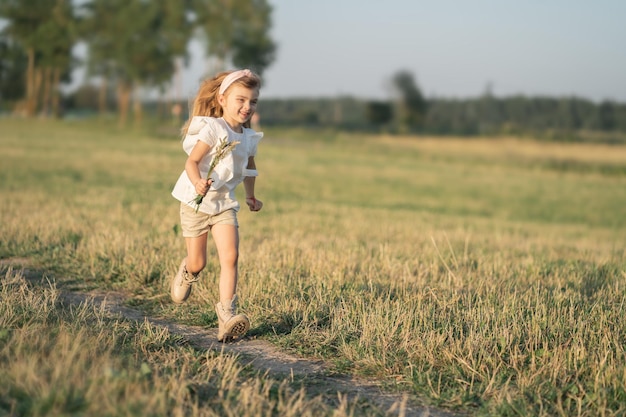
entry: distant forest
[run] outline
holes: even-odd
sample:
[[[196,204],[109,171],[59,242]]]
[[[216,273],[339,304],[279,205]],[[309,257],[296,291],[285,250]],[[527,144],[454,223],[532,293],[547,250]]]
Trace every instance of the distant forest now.
[[[424,98],[413,117],[406,117],[406,103],[400,98],[387,100],[370,100],[346,96],[321,98],[261,98],[257,110],[261,127],[295,127],[375,133],[471,136],[494,136],[498,135],[529,136],[550,141],[586,141],[621,144],[626,144],[626,103],[611,101],[596,102],[578,97],[537,97],[523,96],[497,97],[485,94],[479,97],[462,99],[444,98]],[[178,122],[188,117],[189,102],[158,101],[145,104],[146,112],[161,120],[172,120],[171,108],[175,104],[179,104],[183,110]],[[66,100],[68,111],[97,111],[94,96],[87,91],[78,92]],[[110,111],[114,111],[114,103],[110,103]]]
[[[343,129],[395,133],[423,133],[439,135],[461,135],[465,136],[507,134],[516,135],[531,134],[553,139],[577,140],[582,132],[596,132],[595,137],[602,137],[604,141],[614,141],[623,142],[626,131],[626,104],[609,101],[598,103],[585,99],[573,97],[562,98],[514,96],[501,98],[486,94],[477,98],[460,99],[428,98],[424,100],[422,113],[411,123],[401,123],[397,117],[402,103],[386,101],[370,101],[346,97],[334,99],[261,99],[258,109],[262,125],[317,126],[332,126]]]

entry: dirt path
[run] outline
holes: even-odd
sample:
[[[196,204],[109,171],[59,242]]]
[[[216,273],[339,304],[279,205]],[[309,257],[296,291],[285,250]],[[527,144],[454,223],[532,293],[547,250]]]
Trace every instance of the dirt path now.
[[[81,293],[71,292],[61,292],[60,297],[64,302],[71,304],[87,303],[101,308],[113,315],[119,315],[129,320],[140,322],[147,321],[155,326],[167,328],[171,333],[182,337],[197,349],[210,349],[239,355],[242,362],[275,378],[296,377],[305,378],[315,385],[311,390],[307,385],[307,392],[311,393],[312,389],[320,394],[326,393],[335,397],[338,391],[352,399],[356,397],[366,399],[384,410],[389,410],[388,415],[431,417],[450,417],[459,415],[413,404],[402,396],[383,393],[379,387],[366,381],[350,377],[327,376],[325,365],[321,362],[302,359],[282,352],[266,341],[255,339],[245,339],[239,342],[224,344],[217,341],[217,329],[178,324],[162,319],[144,315],[141,311],[124,306],[125,299],[122,294],[110,292]]]
[[[350,399],[364,399],[382,410],[387,410],[386,415],[406,417],[410,416],[428,417],[458,417],[464,414],[456,414],[415,404],[401,395],[388,394],[381,391],[380,387],[373,383],[357,378],[346,376],[329,376],[323,362],[303,359],[282,352],[268,342],[257,339],[245,339],[239,342],[224,344],[217,341],[217,329],[178,324],[161,318],[147,316],[142,312],[125,305],[126,298],[123,293],[98,291],[86,292],[78,292],[59,290],[59,297],[62,303],[71,305],[86,304],[101,308],[112,315],[120,316],[126,319],[142,323],[146,321],[157,327],[167,328],[170,333],[182,337],[197,349],[209,349],[238,355],[244,365],[248,365],[276,379],[297,378],[303,382],[309,395],[324,395],[330,398],[337,398],[338,392]],[[32,270],[22,269],[23,276],[32,281],[41,281],[42,274]],[[0,259],[0,267],[5,267],[12,263]]]

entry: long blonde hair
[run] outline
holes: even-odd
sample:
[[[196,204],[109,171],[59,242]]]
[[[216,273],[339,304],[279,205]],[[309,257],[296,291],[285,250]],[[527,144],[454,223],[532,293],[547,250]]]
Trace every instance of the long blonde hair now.
[[[195,116],[221,117],[224,111],[218,101],[219,89],[223,81],[232,71],[219,72],[216,76],[202,82],[198,92],[193,102],[189,118],[183,126],[181,130],[183,138],[187,133],[191,120]],[[230,85],[241,85],[250,89],[260,89],[261,85],[260,77],[252,72],[252,76],[246,76],[239,78]],[[250,127],[250,120],[244,124],[244,127]],[[225,92],[225,95],[228,91],[229,87]]]

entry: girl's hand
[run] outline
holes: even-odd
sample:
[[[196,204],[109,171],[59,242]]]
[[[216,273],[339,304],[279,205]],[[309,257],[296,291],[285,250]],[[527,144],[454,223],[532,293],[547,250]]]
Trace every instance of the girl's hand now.
[[[212,179],[204,179],[200,178],[195,184],[195,191],[200,195],[206,195],[213,181]]]
[[[246,199],[246,203],[251,211],[260,211],[263,206],[263,205],[262,201],[258,200],[254,197],[247,197]]]

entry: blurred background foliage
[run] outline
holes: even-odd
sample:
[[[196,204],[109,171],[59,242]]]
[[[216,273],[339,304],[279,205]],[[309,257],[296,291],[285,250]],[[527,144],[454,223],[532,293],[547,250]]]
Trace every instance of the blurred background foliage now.
[[[152,89],[162,92],[171,84],[177,72],[188,60],[188,45],[192,38],[202,38],[206,46],[205,53],[219,62],[222,70],[231,65],[251,68],[261,74],[273,60],[276,47],[269,35],[271,24],[271,8],[265,0],[234,1],[229,0],[86,0],[75,2],[68,0],[0,0],[0,18],[3,24],[0,34],[0,102],[4,110],[27,117],[38,114],[60,116],[63,112],[92,105],[84,100],[85,91],[76,91],[77,96],[61,97],[60,83],[70,80],[73,71],[79,66],[84,66],[89,77],[98,82],[83,87],[96,98],[97,111],[102,114],[114,107],[121,125],[125,125],[130,111],[139,124],[143,115],[143,101],[137,93],[141,89]],[[74,47],[79,43],[85,45],[88,51],[83,63],[73,56]]]
[[[265,0],[0,0],[0,113],[31,117],[72,117],[95,114],[116,118],[120,126],[141,125],[145,117],[178,126],[187,115],[187,99],[175,94],[165,94],[180,84],[181,71],[189,62],[189,43],[194,40],[202,40],[206,60],[212,62],[214,72],[234,67],[249,67],[261,74],[277,59],[277,44],[270,34],[272,26],[272,6]],[[347,96],[329,97],[263,98],[258,109],[263,125],[321,127],[394,134],[419,133],[434,135],[516,135],[562,141],[588,141],[608,143],[626,143],[626,104],[608,100],[597,102],[580,97],[494,96],[489,85],[478,98],[460,98],[424,97],[412,71],[400,69],[390,75],[391,94],[388,100],[372,100]],[[70,83],[78,68],[86,70],[86,82],[71,91],[62,86]],[[76,55],[77,44],[86,48],[86,54]]]

